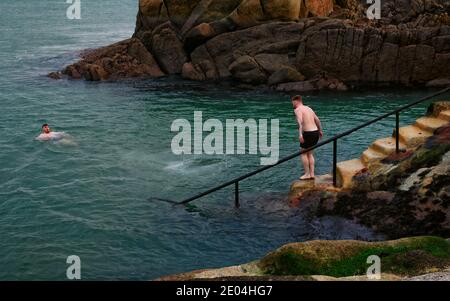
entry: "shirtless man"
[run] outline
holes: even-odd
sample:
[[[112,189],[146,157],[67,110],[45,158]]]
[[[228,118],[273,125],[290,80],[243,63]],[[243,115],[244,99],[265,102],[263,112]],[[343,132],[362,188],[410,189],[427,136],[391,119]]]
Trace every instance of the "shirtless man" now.
[[[319,119],[313,110],[309,107],[304,105],[301,96],[297,95],[292,98],[292,102],[297,121],[299,128],[299,139],[301,148],[307,149],[316,145],[323,134],[321,123]],[[305,174],[299,179],[304,180],[311,180],[315,178],[314,171],[315,160],[313,155],[313,151],[310,151],[301,155],[301,159],[303,163]]]
[[[42,128],[42,133],[35,139],[40,140],[48,140],[52,139],[52,134],[51,129],[50,129],[48,124],[43,124],[41,128]]]
[[[48,124],[43,124],[42,127],[42,133],[37,137],[34,139],[41,141],[52,141],[56,144],[71,146],[76,146],[77,144],[72,138],[69,134],[67,134],[64,132],[55,132],[50,129]]]

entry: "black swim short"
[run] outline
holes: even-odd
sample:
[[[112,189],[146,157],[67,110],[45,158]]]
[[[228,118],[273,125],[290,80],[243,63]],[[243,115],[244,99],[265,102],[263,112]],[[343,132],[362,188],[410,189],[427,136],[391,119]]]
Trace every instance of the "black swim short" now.
[[[301,148],[302,148],[306,149],[314,146],[318,143],[319,139],[319,131],[317,130],[315,131],[307,131],[303,132],[304,143],[302,143],[300,144]]]

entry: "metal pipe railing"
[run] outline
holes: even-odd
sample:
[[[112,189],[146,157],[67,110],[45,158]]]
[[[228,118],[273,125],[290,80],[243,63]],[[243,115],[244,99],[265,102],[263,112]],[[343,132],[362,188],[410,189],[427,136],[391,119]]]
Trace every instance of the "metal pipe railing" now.
[[[346,131],[335,136],[320,142],[311,148],[301,150],[281,159],[276,163],[272,165],[268,165],[233,179],[215,187],[193,196],[180,202],[159,198],[152,197],[152,199],[163,201],[179,205],[186,204],[217,191],[234,184],[235,188],[235,204],[236,208],[240,208],[239,191],[239,182],[262,172],[266,170],[274,167],[308,152],[333,142],[333,186],[337,185],[337,140],[361,129],[388,117],[395,114],[396,116],[395,134],[396,140],[396,152],[400,152],[399,145],[399,124],[400,112],[425,101],[450,91],[450,86],[432,94],[424,97],[418,100],[396,109],[396,110],[389,112]]]

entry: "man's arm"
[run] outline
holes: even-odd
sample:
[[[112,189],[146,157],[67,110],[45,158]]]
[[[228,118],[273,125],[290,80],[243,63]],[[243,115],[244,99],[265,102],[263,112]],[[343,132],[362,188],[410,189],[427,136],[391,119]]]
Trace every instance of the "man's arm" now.
[[[299,111],[295,111],[296,118],[298,125],[299,135],[299,139],[301,143],[304,143],[303,134],[302,136],[303,131],[302,126],[302,113]]]
[[[324,136],[323,135],[322,127],[321,124],[320,120],[314,112],[314,119],[315,123],[319,130],[320,137]]]

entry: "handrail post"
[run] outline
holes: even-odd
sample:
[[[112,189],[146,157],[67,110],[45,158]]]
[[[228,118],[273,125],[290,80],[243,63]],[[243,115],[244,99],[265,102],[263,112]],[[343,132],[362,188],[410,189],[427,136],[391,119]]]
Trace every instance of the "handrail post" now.
[[[337,139],[334,139],[333,142],[333,186],[337,187]]]
[[[235,184],[235,207],[238,208],[240,207],[239,196],[239,181],[236,181]]]
[[[398,110],[396,113],[396,128],[395,132],[396,140],[396,153],[399,153],[399,114],[400,114]]]

